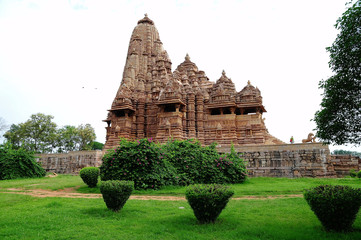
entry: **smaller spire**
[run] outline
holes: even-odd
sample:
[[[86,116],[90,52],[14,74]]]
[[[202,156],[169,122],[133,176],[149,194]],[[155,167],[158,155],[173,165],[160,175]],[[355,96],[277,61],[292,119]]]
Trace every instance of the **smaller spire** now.
[[[146,12],[144,15],[144,18],[138,21],[138,24],[143,23],[147,23],[153,25],[154,25],[154,23],[150,18],[149,20],[148,15]]]
[[[185,57],[185,61],[190,61],[190,58],[188,52]]]
[[[224,69],[222,72],[222,76],[225,76],[226,74]]]

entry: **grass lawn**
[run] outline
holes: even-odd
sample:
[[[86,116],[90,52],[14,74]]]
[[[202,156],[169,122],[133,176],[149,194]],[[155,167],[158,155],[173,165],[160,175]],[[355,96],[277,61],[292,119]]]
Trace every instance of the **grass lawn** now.
[[[291,198],[259,200],[231,200],[218,219],[215,224],[202,225],[198,224],[189,205],[184,201],[128,200],[123,209],[117,213],[112,212],[107,209],[102,199],[40,198],[28,196],[6,193],[6,188],[26,188],[59,189],[80,186],[80,190],[85,192],[86,188],[79,176],[61,175],[55,178],[27,179],[0,181],[0,239],[146,239],[309,239],[361,239],[361,214],[360,211],[353,226],[355,231],[348,233],[329,233],[324,231],[321,225],[303,198]],[[275,178],[251,178],[244,184],[232,185],[237,196],[258,195],[299,194],[303,189],[322,184],[340,184],[361,187],[361,179],[315,179],[303,178],[297,179]],[[159,191],[138,191],[137,194],[169,195],[183,195],[185,188],[169,187]],[[95,187],[94,192],[99,191]]]
[[[262,196],[296,194],[302,194],[304,189],[314,187],[322,184],[343,185],[347,185],[358,188],[361,188],[361,179],[355,178],[340,178],[336,179],[326,178],[297,178],[293,179],[285,178],[273,178],[259,177],[257,178],[249,178],[245,183],[231,185],[235,192],[234,197],[238,197],[252,195]],[[5,190],[7,188],[41,189],[56,190],[67,188],[76,188],[76,191],[82,193],[100,193],[99,185],[95,188],[89,188],[83,182],[79,176],[67,175],[59,175],[58,177],[52,178],[25,179],[9,180],[4,180],[0,181],[0,192]],[[167,186],[157,191],[151,190],[137,190],[133,192],[133,194],[142,195],[159,195],[184,196],[186,187],[171,186]]]

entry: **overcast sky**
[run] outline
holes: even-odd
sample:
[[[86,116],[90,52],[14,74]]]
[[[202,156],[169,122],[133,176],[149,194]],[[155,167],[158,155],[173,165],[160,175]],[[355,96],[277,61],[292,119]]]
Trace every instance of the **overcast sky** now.
[[[338,32],[333,26],[346,8],[346,0],[242,0],[204,1],[184,0],[144,1],[98,0],[23,0],[0,0],[0,117],[4,118],[8,125],[24,122],[33,114],[40,112],[54,117],[54,121],[60,126],[90,123],[95,129],[98,142],[104,142],[106,133],[104,120],[120,84],[131,34],[139,19],[143,18],[145,13],[154,21],[160,35],[161,40],[173,63],[173,70],[182,62],[187,52],[200,70],[204,71],[211,81],[219,80],[223,69],[234,82],[239,92],[249,81],[261,90],[265,107],[267,111],[264,115],[269,132],[276,137],[288,143],[292,135],[296,142],[301,142],[315,127],[315,123],[311,121],[321,102],[321,92],[318,88],[319,81],[330,77],[332,73],[328,66],[329,56],[325,49],[332,44]],[[342,148],[361,152],[361,148],[330,146],[330,150]]]

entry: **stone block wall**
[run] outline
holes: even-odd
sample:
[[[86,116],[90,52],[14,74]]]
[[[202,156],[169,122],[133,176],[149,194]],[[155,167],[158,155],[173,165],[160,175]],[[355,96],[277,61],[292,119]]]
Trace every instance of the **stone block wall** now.
[[[235,150],[242,155],[247,164],[247,168],[250,176],[259,177],[257,176],[270,177],[287,177],[291,178],[298,177],[335,177],[337,176],[332,163],[330,152],[328,146],[320,143],[311,143],[309,144],[294,144],[270,145],[236,146]],[[218,146],[218,152],[230,152],[230,147],[228,146]]]
[[[361,170],[361,158],[359,157],[354,156],[350,155],[331,155],[331,162],[337,175],[337,177],[341,177],[349,175],[349,171],[352,169],[354,169],[357,171]]]
[[[262,145],[240,146],[235,147],[235,150],[242,155],[247,165],[249,176],[254,177],[287,177],[291,178],[300,177],[343,177],[349,175],[349,170],[354,169],[357,171],[361,170],[361,158],[349,155],[331,155],[328,146],[320,143],[311,143],[309,144],[294,144],[272,145]],[[57,154],[37,154],[38,160],[46,171],[69,174],[78,174],[83,167],[93,166],[98,167],[101,165],[104,151],[82,151]],[[217,150],[221,153],[230,152],[230,146],[218,145]]]
[[[78,174],[81,169],[85,167],[93,166],[98,167],[101,165],[102,160],[103,152],[99,150],[95,150],[93,151],[78,151],[66,153],[54,154],[40,154],[36,155],[37,160],[47,172],[52,172],[66,174]]]

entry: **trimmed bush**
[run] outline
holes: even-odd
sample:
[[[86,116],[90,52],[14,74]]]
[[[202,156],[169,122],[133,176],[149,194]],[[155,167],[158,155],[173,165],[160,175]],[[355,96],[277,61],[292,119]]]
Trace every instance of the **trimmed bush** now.
[[[356,176],[359,178],[361,178],[361,170],[358,172],[357,172]]]
[[[361,189],[355,189],[351,187],[347,186],[342,186],[338,185],[334,186],[328,185],[322,185],[317,187],[309,189],[304,191],[304,197],[307,202],[325,229],[328,231],[334,230],[335,231],[348,231],[352,229],[352,225],[355,220],[361,204]]]
[[[92,188],[96,186],[98,182],[99,172],[99,168],[95,167],[84,167],[86,168],[82,168],[79,173],[81,178],[82,178],[83,182],[88,185],[88,187]]]
[[[41,165],[36,162],[35,157],[33,153],[23,149],[22,148],[18,149],[13,149],[11,144],[7,143],[8,144],[0,145],[0,180],[12,179],[21,178],[28,178],[45,177],[46,172],[41,166]]]
[[[154,143],[151,138],[147,139],[143,139],[136,141],[128,141],[122,138],[119,145],[116,149],[108,151],[103,157],[103,162],[100,168],[101,181],[112,180],[125,180],[134,181],[135,189],[156,189],[166,185],[173,185],[177,183],[176,181],[175,168],[164,159],[165,154],[159,145]]]
[[[111,180],[107,181],[101,182],[100,188],[101,194],[102,192],[103,199],[106,204],[107,208],[111,210],[116,212],[123,208],[126,202],[129,198],[131,194],[134,189],[134,182],[132,181],[126,181]]]
[[[197,219],[201,223],[214,223],[222,211],[226,206],[230,198],[234,195],[234,191],[228,187],[223,185],[215,184],[207,184],[203,185],[201,184],[189,186],[186,191],[186,198],[192,209]]]
[[[357,175],[357,173],[355,169],[351,169],[349,172],[350,177],[355,178]]]

